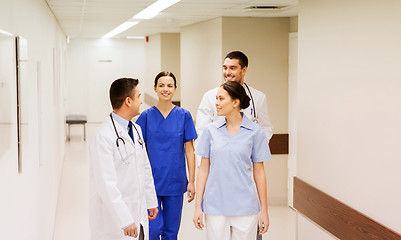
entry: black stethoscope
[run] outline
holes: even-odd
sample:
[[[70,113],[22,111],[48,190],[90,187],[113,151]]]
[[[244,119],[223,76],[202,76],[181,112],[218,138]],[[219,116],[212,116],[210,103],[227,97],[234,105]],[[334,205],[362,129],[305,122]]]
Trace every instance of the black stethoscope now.
[[[253,114],[254,118],[253,122],[258,123],[256,112],[256,110],[253,97],[251,92],[247,84],[244,81],[244,84],[246,87],[248,91],[252,102],[251,115]]]
[[[116,141],[116,145],[119,153],[124,165],[126,165],[130,163],[129,159],[128,161],[127,161],[124,156],[126,156],[128,155],[127,152],[124,139],[121,137],[119,135],[116,128],[112,115],[112,113],[110,113],[110,117],[115,131],[117,137]],[[133,125],[139,137],[138,142],[142,147],[143,149],[143,141],[137,129],[133,123]],[[125,154],[123,157],[123,155],[121,151],[119,141],[120,141],[123,143]]]
[[[116,143],[117,148],[121,147],[119,145],[119,141],[121,141],[125,146],[125,142],[124,139],[120,137],[117,131],[112,115],[112,113],[109,114],[111,115],[109,115],[111,119],[116,135],[117,136]],[[137,133],[138,137],[138,142],[141,146],[143,145],[143,141],[134,123],[133,125]]]

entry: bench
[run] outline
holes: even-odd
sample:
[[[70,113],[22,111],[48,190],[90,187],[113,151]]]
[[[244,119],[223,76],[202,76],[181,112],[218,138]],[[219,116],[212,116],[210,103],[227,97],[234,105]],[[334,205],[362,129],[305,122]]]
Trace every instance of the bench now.
[[[83,131],[84,141],[86,141],[86,129],[87,117],[84,115],[71,114],[66,116],[66,124],[68,125],[67,140],[68,141],[70,141],[70,126],[74,124],[82,124],[83,126]]]

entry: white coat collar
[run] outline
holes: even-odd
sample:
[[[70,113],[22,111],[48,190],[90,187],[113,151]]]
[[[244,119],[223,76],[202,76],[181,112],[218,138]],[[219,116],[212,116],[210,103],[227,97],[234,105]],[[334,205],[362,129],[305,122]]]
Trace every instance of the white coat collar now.
[[[116,132],[117,130],[118,135],[124,139],[124,141],[128,141],[127,140],[131,143],[134,144],[134,143],[131,138],[128,134],[128,130],[124,128],[113,118],[115,127],[116,127]],[[107,119],[107,121],[113,132],[115,135],[115,131],[112,120],[111,121],[110,114]]]

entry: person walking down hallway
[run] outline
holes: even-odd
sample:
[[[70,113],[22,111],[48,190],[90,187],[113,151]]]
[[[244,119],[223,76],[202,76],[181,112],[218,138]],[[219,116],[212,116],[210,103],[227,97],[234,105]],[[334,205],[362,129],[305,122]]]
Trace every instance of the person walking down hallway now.
[[[197,194],[193,221],[196,228],[201,230],[206,226],[207,235],[209,240],[254,240],[257,226],[259,226],[259,233],[263,234],[267,232],[269,225],[266,178],[263,161],[272,159],[265,134],[262,127],[248,119],[246,115],[239,110],[246,109],[249,105],[250,99],[241,85],[234,81],[227,81],[218,89],[216,97],[216,107],[218,116],[223,116],[223,118],[207,126],[200,137],[196,150],[196,154],[202,157],[197,178]]]
[[[240,83],[244,88],[250,100],[250,105],[245,109],[240,110],[252,121],[259,124],[263,129],[266,135],[268,143],[273,135],[273,127],[269,119],[266,95],[262,92],[245,84],[245,76],[248,70],[248,58],[242,51],[232,51],[226,55],[223,65],[223,76],[225,81],[234,81]],[[196,125],[196,129],[200,138],[206,126],[211,123],[223,118],[224,117],[218,115],[215,104],[216,95],[219,87],[217,87],[206,92],[203,96],[197,112]],[[200,164],[201,160],[200,156],[196,156],[198,167]],[[262,240],[261,236],[257,234],[256,240]],[[197,146],[197,140],[194,145]]]
[[[92,240],[98,240],[149,239],[148,228],[148,219],[154,219],[158,212],[156,194],[151,169],[144,144],[140,127],[130,121],[134,116],[138,115],[141,102],[137,79],[127,78],[119,78],[112,83],[110,89],[110,99],[113,110],[97,131],[89,147],[90,167],[90,235]]]
[[[150,221],[150,240],[160,240],[176,240],[180,226],[183,203],[183,195],[186,191],[189,203],[195,198],[195,188],[194,184],[195,176],[195,159],[193,141],[197,136],[192,117],[190,112],[173,104],[172,99],[177,88],[175,75],[170,72],[161,72],[155,77],[154,84],[154,89],[158,97],[158,104],[144,111],[140,116],[136,122],[141,126],[147,147],[155,184],[159,207],[159,213],[156,219]],[[189,182],[187,179],[185,164],[187,162]]]

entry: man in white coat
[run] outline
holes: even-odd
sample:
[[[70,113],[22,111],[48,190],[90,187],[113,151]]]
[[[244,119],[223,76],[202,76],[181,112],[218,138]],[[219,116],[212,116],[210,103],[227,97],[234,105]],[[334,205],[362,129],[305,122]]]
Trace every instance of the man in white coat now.
[[[241,84],[244,88],[251,100],[250,106],[242,111],[249,119],[259,124],[264,130],[267,138],[269,141],[273,134],[273,128],[270,122],[267,105],[266,96],[263,92],[257,90],[249,86],[245,82],[245,76],[248,66],[248,59],[246,55],[239,51],[233,51],[228,53],[224,60],[223,67],[223,76],[226,81],[235,81]],[[210,123],[217,120],[222,117],[217,115],[216,104],[216,94],[219,87],[210,90],[204,94],[197,112],[196,123],[196,129],[199,138],[202,133],[203,129]]]
[[[138,114],[142,102],[140,98],[140,91],[137,86],[139,80],[130,78],[120,78],[113,82],[110,88],[110,99],[113,110],[99,129],[89,147],[90,163],[90,231],[92,240],[148,239],[148,220],[154,219],[158,212],[158,204],[150,165],[142,138],[141,128],[130,120]]]

